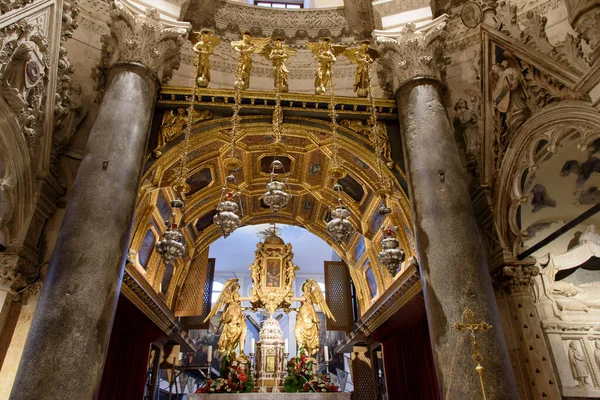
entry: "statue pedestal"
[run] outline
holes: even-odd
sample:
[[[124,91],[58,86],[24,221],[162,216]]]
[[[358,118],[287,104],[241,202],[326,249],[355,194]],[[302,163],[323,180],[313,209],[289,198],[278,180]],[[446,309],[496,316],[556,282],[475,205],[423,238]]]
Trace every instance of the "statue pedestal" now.
[[[284,398],[286,400],[350,400],[350,393],[344,392],[338,392],[334,393],[246,393],[224,394],[192,394],[188,395],[188,400],[198,400],[217,399],[215,398],[226,400],[276,400]]]

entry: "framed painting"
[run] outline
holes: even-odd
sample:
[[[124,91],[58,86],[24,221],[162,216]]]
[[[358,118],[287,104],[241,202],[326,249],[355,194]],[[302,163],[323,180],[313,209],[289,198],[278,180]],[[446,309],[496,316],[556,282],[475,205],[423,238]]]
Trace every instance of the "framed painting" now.
[[[268,288],[282,288],[282,258],[272,258],[268,257],[270,258],[266,258],[266,265],[265,270],[266,282],[265,286]]]
[[[365,277],[367,281],[369,289],[371,293],[371,297],[374,298],[377,294],[377,284],[372,267],[369,262],[369,264],[365,271]]]

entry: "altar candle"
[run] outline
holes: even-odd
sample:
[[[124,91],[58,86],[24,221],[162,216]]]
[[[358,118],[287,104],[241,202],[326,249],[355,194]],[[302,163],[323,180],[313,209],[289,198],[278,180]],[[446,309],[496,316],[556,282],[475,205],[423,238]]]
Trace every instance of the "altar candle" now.
[[[287,337],[284,341],[284,354],[289,354],[289,345]]]
[[[251,348],[250,353],[254,354],[255,352],[255,339],[253,338],[251,338]]]
[[[210,364],[212,360],[213,348],[210,344],[208,347],[207,358],[207,363]]]
[[[324,346],[324,359],[326,363],[329,362],[329,359],[328,346]]]

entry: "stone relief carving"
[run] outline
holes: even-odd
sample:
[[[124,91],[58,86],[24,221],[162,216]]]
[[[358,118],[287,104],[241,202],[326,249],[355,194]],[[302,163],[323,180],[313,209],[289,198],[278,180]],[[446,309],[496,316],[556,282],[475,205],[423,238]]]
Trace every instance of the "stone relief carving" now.
[[[68,57],[68,53],[66,49],[63,45],[66,40],[72,37],[73,32],[78,26],[76,19],[79,13],[79,8],[77,2],[64,1],[63,8],[61,31],[61,45],[59,48],[59,58],[57,66],[57,84],[55,96],[53,139],[52,153],[50,166],[52,174],[58,174],[58,162],[62,154],[63,149],[68,145],[77,127],[84,117],[86,112],[84,109],[81,97],[81,85],[72,76],[74,69]]]
[[[585,386],[589,385],[588,379],[590,379],[590,374],[588,366],[583,353],[581,350],[579,350],[577,341],[571,340],[568,345],[568,355],[569,361],[573,376],[573,378],[579,382],[580,386]]]
[[[379,136],[379,140],[382,145],[381,153],[387,167],[391,169],[394,167],[395,163],[392,157],[391,151],[391,147],[385,123],[379,121],[378,124],[377,135]],[[349,129],[365,137],[368,137],[374,147],[375,145],[375,138],[370,126],[367,121],[344,119],[340,121],[340,125]]]
[[[158,136],[158,145],[152,152],[157,159],[162,153],[160,150],[168,143],[185,132],[188,122],[188,111],[184,108],[178,108],[164,111]],[[212,111],[208,110],[194,110],[193,116],[192,129],[200,122],[207,120],[212,119],[213,115]]]
[[[529,293],[534,282],[534,278],[539,275],[539,267],[535,265],[518,265],[514,266],[505,266],[503,269],[504,276],[508,278],[506,282],[512,294]]]
[[[21,20],[0,30],[0,94],[14,112],[27,142],[28,146],[32,152],[36,147],[43,128],[44,114],[43,109],[46,95],[45,90],[49,60],[47,39],[38,27],[28,20]]]
[[[597,23],[600,21],[600,5],[597,1],[591,0],[565,0],[564,3],[566,7],[571,25],[582,37],[587,43],[591,49],[591,53],[589,55],[590,63],[593,64],[600,58],[600,24]]]
[[[4,14],[10,11],[24,6],[25,5],[33,2],[33,0],[0,0],[0,15]]]
[[[581,38],[576,38],[569,34],[566,35],[565,40],[559,43],[555,46],[550,43],[546,34],[546,28],[547,18],[531,10],[525,13],[523,21],[519,21],[517,14],[517,6],[506,2],[502,2],[497,9],[497,13],[496,17],[498,22],[497,28],[501,32],[512,37],[530,48],[532,48],[558,62],[566,68],[579,75],[582,75],[589,70],[590,63],[583,54],[581,47]],[[518,22],[522,23],[523,28]]]
[[[122,62],[133,62],[140,63],[156,74],[157,78],[160,82],[166,82],[172,77],[174,70],[179,68],[181,47],[187,37],[189,23],[171,22],[166,22],[160,19],[157,9],[151,8],[142,11],[125,0],[115,0],[110,15],[109,27],[110,33],[102,37],[102,53],[100,69],[106,71],[115,64]]]
[[[411,23],[407,24],[399,33],[387,33],[383,31],[375,31],[374,35],[377,39],[378,46],[377,50],[380,54],[379,67],[377,72],[382,89],[395,94],[399,87],[404,83],[416,78],[428,77],[442,82],[445,72],[445,66],[449,61],[442,56],[447,16],[443,15],[435,20],[423,31],[417,31],[415,25]]]

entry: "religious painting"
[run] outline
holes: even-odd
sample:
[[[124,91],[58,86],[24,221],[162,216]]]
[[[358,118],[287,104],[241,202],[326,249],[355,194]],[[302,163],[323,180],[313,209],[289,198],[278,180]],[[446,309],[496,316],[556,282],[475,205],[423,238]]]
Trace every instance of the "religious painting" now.
[[[186,181],[190,187],[190,191],[186,195],[190,196],[194,194],[200,190],[208,186],[213,180],[212,175],[210,168],[206,167],[196,172]]]
[[[276,159],[281,162],[283,166],[283,170],[278,170],[274,172],[279,173],[287,173],[291,172],[292,160],[285,156],[266,156],[260,159],[260,169],[262,173],[271,174],[271,163]]]
[[[372,298],[376,296],[377,294],[377,285],[373,270],[370,263],[368,263],[368,266],[365,272],[365,275]]]
[[[348,174],[343,178],[338,180],[338,182],[342,187],[345,193],[347,193],[351,198],[357,202],[361,202],[365,195],[364,189],[358,181],[350,175]]]
[[[155,235],[150,228],[145,235],[139,250],[138,254],[139,262],[145,270],[147,268],[147,264],[154,249],[156,239]]]
[[[365,251],[366,246],[364,237],[360,234],[357,243],[355,247],[355,259],[357,262],[361,258]]]
[[[319,163],[312,163],[310,169],[310,173],[311,175],[315,175],[319,173],[321,169],[321,164]]]
[[[160,214],[163,221],[168,222],[171,215],[171,208],[169,203],[162,191],[160,191],[158,196],[156,204]]]
[[[166,295],[172,279],[174,270],[172,264],[168,262],[165,266],[165,272],[164,272],[162,281],[160,285],[160,292],[164,295]]]
[[[278,258],[266,258],[266,287],[279,288],[281,285],[281,264],[282,260]]]
[[[198,232],[199,233],[203,231],[211,225],[212,225],[214,221],[213,219],[217,212],[216,210],[217,209],[209,211],[209,212],[198,219],[195,225]]]

